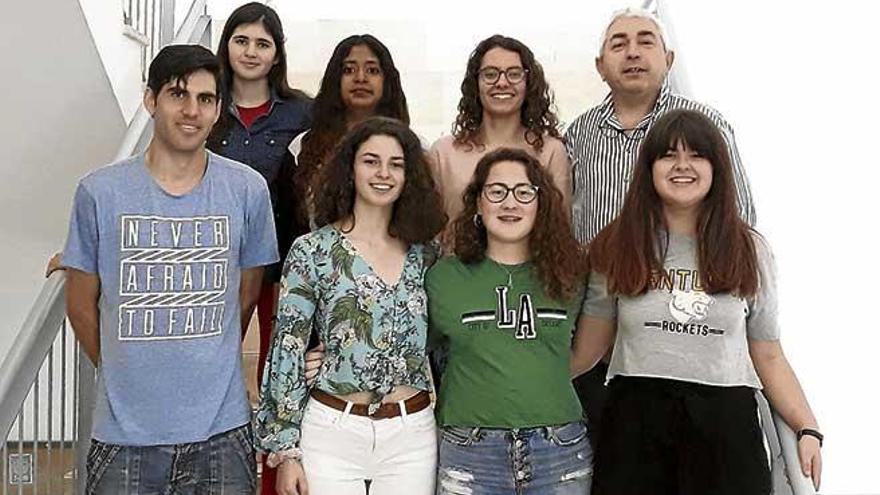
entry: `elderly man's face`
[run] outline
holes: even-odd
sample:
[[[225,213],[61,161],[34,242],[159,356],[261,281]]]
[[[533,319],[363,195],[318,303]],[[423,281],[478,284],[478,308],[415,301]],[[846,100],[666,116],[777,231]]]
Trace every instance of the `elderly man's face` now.
[[[609,28],[600,56],[596,61],[596,68],[614,93],[642,94],[659,92],[660,88],[673,60],[673,53],[666,50],[658,28],[651,20],[638,17],[623,17],[614,21]]]

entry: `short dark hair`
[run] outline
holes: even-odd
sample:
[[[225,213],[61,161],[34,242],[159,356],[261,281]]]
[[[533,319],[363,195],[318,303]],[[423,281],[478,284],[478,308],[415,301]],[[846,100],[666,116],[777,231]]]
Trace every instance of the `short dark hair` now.
[[[440,232],[447,222],[447,217],[444,211],[442,199],[436,187],[429,168],[428,160],[418,137],[405,123],[395,119],[377,116],[369,118],[354,127],[340,142],[331,161],[319,171],[315,194],[315,222],[320,227],[353,215],[356,191],[353,179],[355,156],[360,146],[371,137],[377,135],[389,136],[397,140],[403,150],[405,165],[405,180],[403,190],[394,205],[391,221],[388,230],[389,234],[409,244],[421,244],[429,242]]]
[[[186,83],[190,75],[200,70],[205,70],[213,76],[216,84],[216,92],[218,96],[222,93],[222,85],[220,65],[217,59],[211,51],[199,45],[170,45],[161,49],[150,64],[147,83],[147,87],[152,91],[154,95],[158,95],[164,85],[170,82],[177,82]]]

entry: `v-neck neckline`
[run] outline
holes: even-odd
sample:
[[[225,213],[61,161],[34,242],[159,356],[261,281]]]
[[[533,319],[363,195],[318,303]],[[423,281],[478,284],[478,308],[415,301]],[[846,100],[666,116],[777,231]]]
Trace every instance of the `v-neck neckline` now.
[[[334,225],[330,224],[330,227],[339,238],[344,248],[355,258],[360,260],[369,272],[369,274],[375,276],[385,288],[395,290],[401,283],[405,279],[407,270],[411,257],[414,253],[414,245],[410,244],[407,248],[398,278],[394,283],[390,283],[384,279],[366,259],[360,252],[356,245]]]

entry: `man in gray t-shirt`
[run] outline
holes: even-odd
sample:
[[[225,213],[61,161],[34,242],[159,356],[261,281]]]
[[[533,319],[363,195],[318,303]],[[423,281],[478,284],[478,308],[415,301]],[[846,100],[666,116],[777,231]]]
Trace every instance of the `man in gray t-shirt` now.
[[[67,313],[80,343],[99,371],[86,493],[133,493],[133,483],[159,493],[199,490],[253,493],[256,478],[249,411],[240,364],[240,330],[250,319],[259,293],[263,267],[279,260],[266,180],[248,167],[205,151],[205,140],[219,114],[219,65],[211,52],[199,46],[170,46],[162,50],[151,64],[144,104],[154,119],[154,134],[146,152],[101,168],[84,177],[77,188],[62,263],[67,269]]]

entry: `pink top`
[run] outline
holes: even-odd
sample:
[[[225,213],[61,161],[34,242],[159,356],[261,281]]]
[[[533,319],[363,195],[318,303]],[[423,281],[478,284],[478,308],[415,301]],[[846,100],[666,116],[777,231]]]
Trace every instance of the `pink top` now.
[[[469,150],[464,146],[455,146],[453,136],[444,136],[436,141],[431,147],[429,154],[434,176],[444,200],[445,209],[451,223],[463,209],[462,194],[470,182],[479,160],[493,148],[475,146]],[[563,142],[559,139],[544,135],[544,144],[541,152],[537,157],[540,163],[547,168],[555,184],[561,191],[568,207],[571,196],[571,167]],[[534,155],[534,149],[529,147],[525,150]]]

